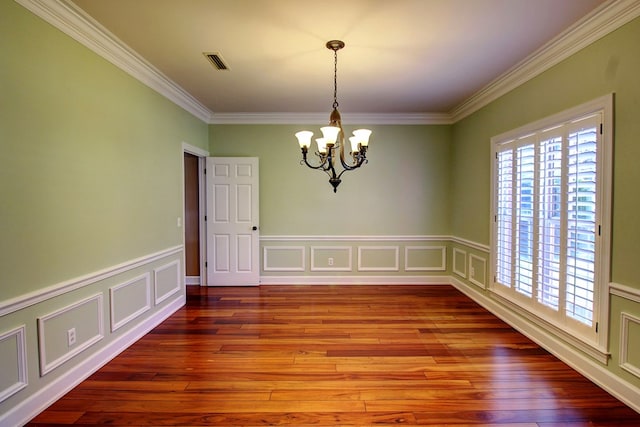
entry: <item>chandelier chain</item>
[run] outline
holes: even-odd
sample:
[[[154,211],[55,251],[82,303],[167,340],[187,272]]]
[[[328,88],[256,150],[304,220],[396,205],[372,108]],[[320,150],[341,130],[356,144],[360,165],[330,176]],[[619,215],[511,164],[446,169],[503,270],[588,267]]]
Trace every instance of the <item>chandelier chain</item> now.
[[[334,49],[334,97],[333,108],[336,109],[339,105],[337,101],[337,49]]]

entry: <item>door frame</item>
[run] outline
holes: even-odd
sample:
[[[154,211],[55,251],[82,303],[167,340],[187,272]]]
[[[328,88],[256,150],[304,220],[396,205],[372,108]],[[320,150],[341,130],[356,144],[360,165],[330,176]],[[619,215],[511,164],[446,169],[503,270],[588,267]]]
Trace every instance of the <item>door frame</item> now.
[[[209,155],[209,151],[200,148],[189,144],[182,141],[181,163],[182,173],[182,184],[181,188],[182,194],[182,222],[184,225],[185,209],[184,179],[185,175],[184,164],[184,152],[198,157],[199,213],[199,226],[200,270],[200,282],[199,286],[207,286],[207,276],[206,263],[207,259],[206,246],[206,224],[205,220],[206,208],[206,192],[205,173],[206,159]],[[182,236],[183,256],[183,266],[186,268],[186,247],[184,227],[183,228]],[[183,267],[184,282],[186,285],[186,271]]]

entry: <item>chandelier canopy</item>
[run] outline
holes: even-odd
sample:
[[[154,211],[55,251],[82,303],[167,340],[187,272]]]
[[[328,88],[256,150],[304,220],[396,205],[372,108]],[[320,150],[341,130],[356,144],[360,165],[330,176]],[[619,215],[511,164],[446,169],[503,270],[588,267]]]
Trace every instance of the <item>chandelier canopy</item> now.
[[[368,162],[366,155],[371,130],[365,129],[358,129],[353,132],[353,136],[349,137],[351,158],[347,162],[345,155],[344,133],[341,122],[341,117],[338,111],[337,90],[337,52],[345,46],[345,42],[338,40],[331,40],[326,43],[326,47],[334,52],[334,98],[328,126],[321,128],[322,138],[316,138],[318,162],[315,166],[309,162],[307,156],[311,143],[313,132],[305,130],[295,133],[302,152],[301,164],[305,164],[310,168],[323,171],[329,176],[329,181],[333,188],[334,194],[341,182],[341,178],[344,172],[354,170]],[[341,167],[340,173],[335,169]]]

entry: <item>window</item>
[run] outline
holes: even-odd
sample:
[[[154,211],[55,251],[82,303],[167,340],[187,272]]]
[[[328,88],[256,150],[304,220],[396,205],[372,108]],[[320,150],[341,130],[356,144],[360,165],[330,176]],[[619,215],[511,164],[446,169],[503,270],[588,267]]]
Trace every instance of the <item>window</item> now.
[[[609,279],[610,205],[612,140],[611,135],[612,99],[610,95],[508,133],[492,138],[494,164],[492,169],[493,197],[492,249],[493,291],[560,333],[606,351],[607,286]]]

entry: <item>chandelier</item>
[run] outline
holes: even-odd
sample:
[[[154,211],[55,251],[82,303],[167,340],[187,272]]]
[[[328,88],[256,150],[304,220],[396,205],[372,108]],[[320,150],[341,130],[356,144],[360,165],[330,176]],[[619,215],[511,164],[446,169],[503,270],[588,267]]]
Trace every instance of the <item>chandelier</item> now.
[[[328,126],[321,128],[323,136],[316,139],[318,151],[314,153],[318,158],[318,164],[314,166],[308,160],[307,156],[311,143],[313,132],[305,130],[295,133],[302,152],[302,159],[299,164],[306,164],[309,168],[324,171],[329,177],[329,182],[333,187],[334,194],[341,181],[342,175],[347,171],[355,170],[367,162],[366,153],[368,146],[368,142],[371,131],[367,129],[360,129],[353,131],[353,136],[349,137],[350,145],[350,159],[345,160],[345,152],[344,133],[342,127],[340,114],[337,109],[339,105],[337,101],[337,52],[345,46],[344,42],[339,40],[331,40],[326,43],[326,47],[334,52],[334,98]],[[336,169],[341,166],[342,170],[338,173]]]

